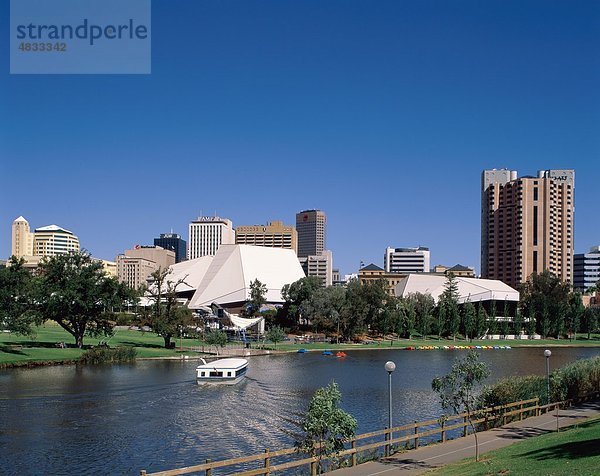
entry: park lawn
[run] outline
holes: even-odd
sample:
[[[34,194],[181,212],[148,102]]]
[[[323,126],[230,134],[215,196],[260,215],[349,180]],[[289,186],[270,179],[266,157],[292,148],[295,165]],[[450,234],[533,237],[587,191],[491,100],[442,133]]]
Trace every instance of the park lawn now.
[[[22,336],[6,333],[0,333],[0,364],[7,364],[40,361],[70,361],[79,358],[83,350],[74,347],[74,338],[57,324],[48,323],[36,328],[33,336]],[[125,346],[135,346],[139,357],[145,358],[168,357],[177,357],[183,353],[175,349],[164,349],[164,339],[151,332],[144,332],[122,329],[116,329],[113,337],[103,338],[84,337],[84,343],[85,347],[98,345],[102,341],[107,341],[110,347]],[[200,347],[200,342],[196,339],[182,339],[181,344],[185,347]],[[66,344],[67,348],[57,348],[55,345],[62,342]],[[179,346],[180,340],[176,338],[176,345]],[[192,352],[183,352],[187,355]]]
[[[475,462],[474,458],[466,459],[460,462],[437,469],[427,474],[450,476],[460,476],[524,474],[531,475],[599,475],[600,463],[600,418],[595,418],[564,431],[530,438],[524,441],[482,455],[480,462]]]

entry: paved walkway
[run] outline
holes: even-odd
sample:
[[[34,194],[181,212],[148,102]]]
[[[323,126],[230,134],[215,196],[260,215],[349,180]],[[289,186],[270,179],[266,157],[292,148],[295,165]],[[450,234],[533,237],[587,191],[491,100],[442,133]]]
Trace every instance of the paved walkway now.
[[[475,445],[473,435],[438,444],[434,444],[394,455],[387,458],[358,465],[352,468],[346,468],[327,473],[336,476],[373,476],[378,475],[389,476],[422,474],[434,468],[459,461],[465,458],[475,456]],[[531,417],[525,420],[513,422],[503,427],[478,433],[480,454],[506,446],[523,439],[551,432],[556,431],[557,421],[555,413],[551,412],[537,417]],[[600,415],[600,401],[581,404],[564,410],[560,410],[558,424],[562,428],[576,424],[579,420]]]

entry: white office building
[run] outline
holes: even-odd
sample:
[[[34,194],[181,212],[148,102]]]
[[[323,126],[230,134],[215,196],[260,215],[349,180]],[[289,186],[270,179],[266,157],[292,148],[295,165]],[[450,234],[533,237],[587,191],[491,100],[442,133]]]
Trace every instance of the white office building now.
[[[430,253],[429,248],[422,247],[412,248],[395,248],[387,247],[384,256],[384,268],[386,273],[400,273],[404,274],[429,272],[430,268]]]
[[[204,256],[214,256],[219,248],[223,244],[235,244],[235,232],[231,220],[222,218],[216,216],[214,217],[200,217],[189,224],[188,255],[188,259],[192,260]]]
[[[70,231],[55,225],[47,226],[35,229],[34,235],[33,254],[36,256],[52,256],[80,251],[80,244],[77,236]]]
[[[576,254],[574,256],[574,280],[573,285],[574,289],[582,292],[586,292],[595,285],[600,282],[600,246],[596,246],[591,248],[588,253]]]
[[[30,230],[30,226],[27,220],[23,216],[19,216],[12,224],[12,244],[11,255],[20,258],[33,255],[33,234]]]

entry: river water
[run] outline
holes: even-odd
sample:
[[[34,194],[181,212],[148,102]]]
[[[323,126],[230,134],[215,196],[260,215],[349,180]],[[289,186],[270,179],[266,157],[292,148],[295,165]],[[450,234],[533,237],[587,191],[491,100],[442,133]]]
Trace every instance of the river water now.
[[[296,423],[305,411],[313,391],[335,379],[343,395],[342,407],[358,419],[358,433],[381,429],[387,425],[387,375],[383,366],[388,359],[396,362],[392,381],[394,425],[439,417],[439,401],[430,388],[432,378],[448,372],[455,358],[465,351],[442,351],[358,350],[348,352],[345,358],[326,357],[318,353],[276,355],[252,357],[246,380],[235,386],[197,386],[194,379],[197,361],[143,361],[130,365],[102,366],[60,366],[0,371],[0,474],[139,474],[140,469],[155,471],[202,463],[206,458],[220,459],[258,453],[268,447],[273,450],[293,446]],[[546,373],[543,349],[522,348],[509,350],[483,350],[481,355],[491,368],[490,382],[505,376]],[[554,348],[551,359],[552,368],[577,359],[600,355],[599,348]]]

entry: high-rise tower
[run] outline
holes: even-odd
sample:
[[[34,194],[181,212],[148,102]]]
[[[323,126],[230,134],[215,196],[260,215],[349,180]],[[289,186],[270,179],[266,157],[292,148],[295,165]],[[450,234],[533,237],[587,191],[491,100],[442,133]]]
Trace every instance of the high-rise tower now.
[[[517,172],[504,169],[498,170],[483,170],[482,179],[482,204],[481,269],[483,278],[498,279],[513,287],[525,281],[532,274],[548,270],[565,282],[573,282],[574,210],[574,170],[549,170],[539,171],[537,177],[529,176],[517,178]]]
[[[214,216],[216,217],[200,217],[189,224],[188,257],[189,260],[204,256],[214,256],[221,244],[235,244],[235,233],[233,229],[231,220],[226,219]]]
[[[320,210],[305,210],[296,214],[296,228],[298,236],[298,257],[307,257],[313,255],[321,255],[325,249],[326,231],[326,216],[324,212]]]

